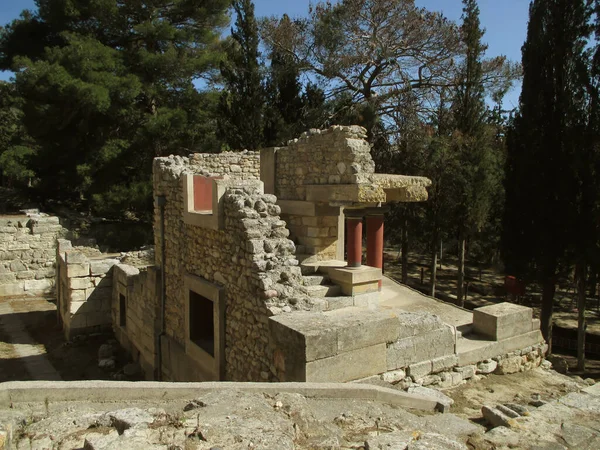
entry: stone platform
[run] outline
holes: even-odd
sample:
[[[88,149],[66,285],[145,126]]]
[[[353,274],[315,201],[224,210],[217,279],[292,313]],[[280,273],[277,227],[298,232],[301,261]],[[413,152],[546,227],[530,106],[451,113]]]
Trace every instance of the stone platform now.
[[[539,330],[539,321],[531,319],[531,309],[509,304],[501,304],[470,311],[433,299],[384,277],[381,292],[364,294],[354,293],[344,307],[328,310],[283,314],[270,318],[270,327],[279,355],[279,364],[286,377],[286,381],[344,382],[376,376],[397,382],[407,377],[412,383],[433,384],[448,387],[480,373],[512,373],[537,366],[543,358],[546,348]],[[335,284],[341,282],[331,274],[344,276],[353,271],[331,261],[330,263],[308,264],[304,271],[327,273]],[[369,300],[362,303],[361,296],[368,296]]]

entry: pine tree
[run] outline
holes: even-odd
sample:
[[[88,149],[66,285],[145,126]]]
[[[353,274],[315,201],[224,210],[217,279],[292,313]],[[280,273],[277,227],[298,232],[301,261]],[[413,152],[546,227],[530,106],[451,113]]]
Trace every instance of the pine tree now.
[[[558,279],[569,263],[568,253],[578,232],[580,184],[577,164],[581,144],[585,87],[580,73],[585,66],[585,51],[589,6],[587,0],[534,0],[530,6],[527,38],[522,50],[522,61],[524,74],[519,111],[508,133],[508,151],[506,175],[506,203],[503,240],[503,254],[507,273],[540,282],[543,290],[542,295],[541,330],[551,349],[554,296]]]
[[[231,30],[231,35],[227,50],[227,58],[221,65],[221,73],[225,87],[225,91],[221,96],[218,109],[219,117],[219,135],[227,144],[230,148],[236,150],[260,148],[264,142],[263,132],[265,97],[262,69],[260,62],[258,26],[254,14],[254,3],[250,0],[234,0],[233,6],[236,16],[235,28]]]
[[[84,209],[92,208],[98,213],[119,217],[124,215],[149,218],[152,206],[151,185],[151,161],[156,156],[189,153],[190,145],[197,146],[212,134],[200,112],[209,98],[195,90],[193,80],[211,75],[222,56],[219,49],[220,29],[226,24],[228,0],[205,0],[201,9],[194,0],[163,0],[127,2],[112,0],[93,2],[86,0],[37,0],[38,12],[25,14],[0,32],[0,64],[16,69],[16,86],[23,99],[24,125],[39,146],[39,151],[31,163],[37,179],[37,187],[46,197],[80,203]],[[20,41],[26,36],[27,46]]]

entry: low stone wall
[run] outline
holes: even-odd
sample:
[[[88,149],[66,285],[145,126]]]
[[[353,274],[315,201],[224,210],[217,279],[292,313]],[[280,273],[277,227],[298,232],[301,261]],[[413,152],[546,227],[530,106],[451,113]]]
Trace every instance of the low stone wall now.
[[[458,336],[454,328],[442,322],[439,317],[429,313],[415,313],[392,309],[370,310],[354,307],[350,307],[326,312],[295,312],[271,317],[269,321],[277,352],[281,357],[279,364],[283,381],[334,382],[346,382],[377,375],[398,382],[407,378],[418,384],[451,385],[461,377],[470,377],[486,361],[494,359],[498,362],[489,372],[511,373],[539,365],[546,351],[537,321],[530,321],[528,330],[515,330],[515,334],[498,340],[486,340],[480,337],[469,339]]]
[[[83,247],[72,247],[71,242],[67,240],[59,239],[57,250],[57,270],[56,276],[58,281],[57,298],[57,308],[62,321],[64,333],[67,340],[78,334],[103,331],[111,328],[111,304],[113,279],[111,270],[112,266],[119,262],[119,259],[102,254],[99,250]]]
[[[21,216],[0,217],[0,296],[41,295],[48,294],[53,291],[55,282],[55,255],[57,243],[57,239],[66,236],[67,230],[60,225],[58,217],[53,217],[41,214],[33,214]]]
[[[113,330],[116,338],[123,348],[127,350],[134,360],[138,362],[147,380],[156,379],[157,355],[157,338],[160,332],[160,272],[158,268],[151,266],[140,269],[126,264],[118,264],[113,267],[113,283],[111,309]]]
[[[443,389],[457,386],[468,380],[475,379],[478,375],[498,374],[502,375],[526,371],[539,366],[544,359],[548,349],[547,344],[540,343],[480,361],[474,364],[459,366],[457,357],[448,357],[424,361],[417,365],[387,372],[374,377],[396,385],[403,389],[413,386],[430,386]]]

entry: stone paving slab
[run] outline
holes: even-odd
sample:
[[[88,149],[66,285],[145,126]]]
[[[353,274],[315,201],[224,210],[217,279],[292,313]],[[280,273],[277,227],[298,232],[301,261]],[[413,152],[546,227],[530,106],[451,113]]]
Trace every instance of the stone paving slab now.
[[[439,316],[443,322],[455,327],[468,326],[472,324],[473,320],[473,313],[469,311],[424,295],[421,293],[398,283],[383,275],[383,281],[381,293],[380,307],[387,309],[396,308],[411,312],[426,312]]]

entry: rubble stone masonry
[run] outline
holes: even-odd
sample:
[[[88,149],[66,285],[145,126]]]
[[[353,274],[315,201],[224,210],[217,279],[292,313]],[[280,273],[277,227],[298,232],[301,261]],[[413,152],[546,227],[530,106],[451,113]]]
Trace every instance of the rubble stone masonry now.
[[[240,172],[232,172],[228,160],[231,155],[211,155],[210,169],[200,166],[204,155],[194,155],[191,159],[179,157],[157,158],[154,163],[154,195],[165,197],[164,219],[166,294],[166,336],[179,347],[179,353],[185,353],[186,339],[185,321],[186,303],[189,294],[186,290],[185,276],[194,276],[225,289],[225,379],[238,381],[255,380],[278,380],[278,370],[275,363],[274,348],[269,331],[268,318],[278,312],[312,308],[304,287],[300,285],[301,272],[294,255],[295,245],[288,239],[289,231],[279,216],[280,210],[275,195],[262,194],[262,183],[251,178],[258,176],[257,156],[251,153],[237,155]],[[230,171],[224,174],[231,176],[231,186],[224,194],[221,207],[224,215],[223,229],[210,229],[184,223],[183,174],[190,173],[220,176],[219,160]],[[161,243],[161,213],[158,205],[155,209],[155,230],[156,266],[162,265]],[[182,379],[181,374],[171,373],[171,379]]]

